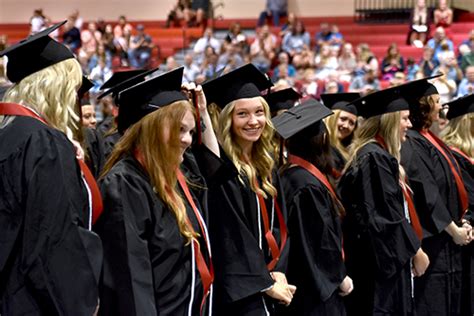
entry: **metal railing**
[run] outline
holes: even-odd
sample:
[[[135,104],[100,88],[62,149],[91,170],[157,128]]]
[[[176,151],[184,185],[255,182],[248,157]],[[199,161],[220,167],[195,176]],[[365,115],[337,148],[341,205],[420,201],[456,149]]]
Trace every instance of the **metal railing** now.
[[[362,23],[396,23],[408,21],[416,0],[355,0],[355,21]],[[426,3],[428,7],[435,7],[436,3],[436,0],[427,0]]]

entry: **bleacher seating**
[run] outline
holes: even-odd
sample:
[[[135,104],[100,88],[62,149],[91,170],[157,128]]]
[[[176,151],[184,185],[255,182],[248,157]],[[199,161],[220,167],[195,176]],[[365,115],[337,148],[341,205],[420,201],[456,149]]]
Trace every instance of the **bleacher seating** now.
[[[361,43],[369,44],[376,57],[380,59],[385,55],[388,45],[394,42],[398,44],[401,53],[405,58],[412,57],[419,59],[422,54],[422,49],[406,45],[406,35],[409,27],[405,24],[362,25],[355,22],[353,17],[317,17],[309,18],[300,18],[305,24],[306,29],[311,35],[313,41],[321,23],[326,22],[332,24],[337,24],[346,41],[351,43],[355,46]],[[143,24],[146,32],[152,36],[157,47],[154,51],[153,62],[154,66],[169,56],[184,48],[189,47],[190,43],[202,36],[203,28],[164,28],[165,21],[133,21],[132,25]],[[466,38],[470,30],[474,28],[474,19],[472,15],[462,16],[463,22],[454,23],[450,29],[450,35],[456,47]],[[17,42],[28,35],[29,27],[28,23],[17,24],[0,24],[0,34],[7,34],[9,43]],[[207,25],[213,25],[216,30],[226,31],[232,23],[239,22],[243,29],[249,29],[254,30],[256,26],[256,19],[225,19],[221,20],[209,21]],[[274,27],[270,28],[274,34],[279,34],[279,28]],[[249,35],[249,42],[254,38]],[[114,20],[110,22],[111,24],[115,24]]]

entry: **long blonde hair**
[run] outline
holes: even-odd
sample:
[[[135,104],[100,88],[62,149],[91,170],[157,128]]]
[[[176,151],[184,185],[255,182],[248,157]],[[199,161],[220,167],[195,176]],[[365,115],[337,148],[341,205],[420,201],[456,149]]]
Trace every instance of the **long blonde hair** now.
[[[325,124],[326,124],[329,136],[330,144],[338,150],[346,161],[350,158],[349,147],[344,146],[340,140],[337,135],[337,123],[341,114],[342,110],[336,109],[333,111],[334,115],[327,116],[324,120]],[[357,121],[356,125],[355,129],[357,129]],[[352,135],[356,132],[354,130]],[[352,138],[352,136],[348,136]]]
[[[176,189],[177,183],[177,178],[175,170],[180,166],[180,132],[182,119],[189,110],[195,115],[195,111],[189,101],[177,101],[172,104],[155,111],[145,116],[138,122],[129,128],[124,135],[116,145],[114,150],[105,165],[101,176],[104,177],[120,159],[127,155],[133,154],[138,149],[141,153],[143,158],[142,165],[149,177],[155,192],[173,213],[176,218],[180,232],[185,239],[189,242],[198,235],[187,226],[186,219],[187,218],[186,209],[183,199]]]
[[[401,146],[400,135],[400,112],[391,112],[369,118],[363,121],[355,133],[355,138],[350,148],[350,157],[346,165],[346,169],[355,162],[359,150],[367,144],[372,142],[376,142],[376,136],[379,135],[385,141],[386,149],[390,155],[394,156],[400,162],[400,150]]]
[[[36,72],[26,77],[8,89],[3,99],[6,102],[11,102],[21,104],[30,107],[46,119],[49,125],[65,133],[71,140],[80,126],[80,117],[76,111],[77,91],[82,82],[82,71],[80,65],[77,60],[70,58]]]
[[[269,106],[261,96],[259,100],[263,107],[266,119],[266,123],[261,136],[258,141],[253,144],[251,156],[251,164],[243,160],[243,150],[235,140],[235,136],[232,132],[232,118],[235,106],[237,101],[233,101],[226,106],[221,112],[219,116],[218,137],[220,143],[228,157],[234,164],[240,175],[248,177],[251,189],[255,192],[261,194],[266,198],[268,193],[271,196],[275,196],[277,192],[275,188],[272,184],[272,173],[274,165],[274,160],[271,154],[273,150],[272,141],[274,133],[274,128],[271,119]],[[262,188],[258,190],[255,184],[257,177],[260,177],[262,182]],[[240,180],[243,182],[242,177]]]
[[[451,119],[445,128],[441,131],[440,135],[442,139],[447,145],[455,147],[459,149],[467,155],[472,158],[474,158],[474,137],[471,133],[472,127],[474,123],[474,113],[470,113],[468,114]]]

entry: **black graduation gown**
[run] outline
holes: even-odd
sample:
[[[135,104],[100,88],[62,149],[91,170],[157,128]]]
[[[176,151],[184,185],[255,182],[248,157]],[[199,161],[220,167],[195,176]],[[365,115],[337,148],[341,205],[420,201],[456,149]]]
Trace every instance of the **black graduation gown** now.
[[[106,117],[105,118],[103,121],[99,123],[97,127],[97,131],[99,132],[102,137],[105,137],[105,134],[111,130],[114,125],[115,116],[110,115]]]
[[[107,160],[114,149],[116,144],[120,139],[122,135],[117,131],[116,131],[111,134],[104,136],[104,151],[105,159]]]
[[[474,211],[474,164],[463,156],[455,151],[452,152],[458,164],[461,169],[462,178],[467,192],[469,200],[469,209]],[[471,215],[473,214],[468,214]]]
[[[342,234],[340,218],[335,212],[330,194],[327,188],[309,172],[297,166],[285,170],[281,176],[281,180],[288,211],[288,228],[291,233],[291,246],[288,257],[288,266],[286,275],[289,283],[297,286],[297,290],[289,307],[282,307],[280,315],[330,315],[334,316],[345,315],[345,310],[342,298],[338,294],[339,286],[345,277],[346,272],[342,256]]]
[[[461,300],[461,278],[462,270],[461,249],[444,230],[451,221],[460,222],[460,208],[456,184],[452,175],[449,165],[435,147],[416,131],[410,129],[407,133],[407,140],[403,143],[401,153],[401,162],[406,171],[413,194],[414,203],[423,231],[422,247],[429,257],[431,263],[424,275],[415,279],[415,299],[417,315],[450,315],[454,316],[460,314]]]
[[[196,157],[209,188],[209,227],[215,272],[215,286],[214,315],[219,316],[267,315],[267,311],[273,314],[273,301],[262,292],[272,286],[274,282],[266,266],[271,260],[267,243],[264,236],[263,221],[259,231],[259,215],[256,195],[251,189],[246,178],[243,178],[244,184],[239,180],[235,166],[225,155],[221,148],[221,159],[205,148]],[[272,211],[272,199],[268,197],[265,201],[270,223],[273,223],[273,234],[280,247],[280,227],[276,213]],[[274,173],[274,183],[278,192],[278,202],[285,218],[286,209],[278,175]],[[288,246],[283,252],[274,271],[285,271]]]
[[[203,296],[202,284],[196,265],[193,269],[192,244],[186,245],[177,225],[175,216],[154,192],[149,179],[136,159],[129,156],[118,162],[100,183],[104,204],[104,211],[94,228],[102,238],[104,249],[104,265],[101,286],[101,315],[124,315],[128,316],[139,315],[188,315],[189,306],[192,301],[192,311],[190,315],[198,315]],[[185,200],[187,212],[195,230],[200,233],[199,244],[207,261],[209,257],[205,247],[205,241],[194,213],[189,203]],[[199,200],[193,197],[197,206],[203,212]],[[197,183],[201,188],[205,184]]]
[[[332,146],[331,147],[331,154],[335,171],[341,174],[344,169],[346,162],[347,162],[340,152],[336,147]]]
[[[98,285],[102,256],[101,242],[98,236],[87,229],[89,225],[89,211],[88,196],[75,155],[75,150],[72,144],[63,133],[29,117],[15,117],[12,122],[0,129],[0,315],[92,315],[98,303]]]
[[[346,216],[343,221],[344,245],[347,271],[354,283],[354,291],[346,298],[347,315],[410,315],[412,311],[411,259],[420,247],[420,243],[414,231],[406,218],[403,195],[399,182],[399,172],[397,160],[376,143],[369,143],[360,149],[355,161],[341,178],[338,187],[339,192],[346,211]]]
[[[83,130],[85,141],[86,146],[85,150],[87,151],[86,162],[91,172],[96,179],[98,179],[101,171],[105,163],[104,145],[103,140],[99,133],[96,129],[88,128],[84,128]]]
[[[474,245],[471,241],[469,245],[462,247],[463,255],[463,278],[462,276],[463,284],[462,293],[464,302],[467,302],[462,307],[462,315],[472,315],[474,311],[474,279],[473,275],[474,269]],[[461,169],[462,177],[469,199],[469,209],[464,218],[470,221],[472,226],[474,223],[474,166],[468,159],[453,150],[452,152],[458,164]]]

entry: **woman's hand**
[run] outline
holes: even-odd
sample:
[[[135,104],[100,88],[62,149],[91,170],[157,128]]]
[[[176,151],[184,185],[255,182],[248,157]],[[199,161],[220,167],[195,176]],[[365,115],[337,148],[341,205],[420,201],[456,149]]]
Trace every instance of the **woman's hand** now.
[[[469,242],[471,242],[474,238],[474,232],[471,225],[469,221],[466,220],[462,220],[462,227],[463,227],[468,230],[468,234]]]
[[[274,272],[270,272],[270,274],[274,281],[283,283],[284,284],[288,284],[285,274],[281,272],[275,271]]]
[[[207,112],[207,103],[206,98],[201,85],[196,86],[194,82],[190,82],[192,83],[184,83],[182,86],[190,99],[191,99],[193,94],[193,90],[197,97],[197,106],[200,112],[200,114]],[[193,102],[196,100],[192,100]]]
[[[454,242],[458,245],[466,245],[471,241],[471,237],[472,227],[470,228],[467,226],[458,227],[454,222],[451,222],[445,229],[448,233],[453,239]]]
[[[412,272],[414,276],[418,277],[423,275],[428,267],[430,262],[428,257],[426,253],[421,249],[423,248],[419,248],[417,252],[413,258],[413,265]]]
[[[342,282],[339,287],[340,290],[339,295],[341,296],[345,296],[349,294],[353,291],[354,288],[352,279],[348,276],[346,276]]]
[[[283,282],[275,282],[273,286],[273,287],[266,291],[265,292],[267,295],[279,301],[287,306],[291,303],[294,294],[296,290],[296,286],[282,283]]]

